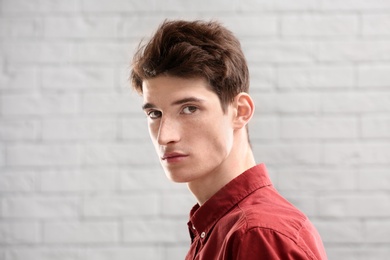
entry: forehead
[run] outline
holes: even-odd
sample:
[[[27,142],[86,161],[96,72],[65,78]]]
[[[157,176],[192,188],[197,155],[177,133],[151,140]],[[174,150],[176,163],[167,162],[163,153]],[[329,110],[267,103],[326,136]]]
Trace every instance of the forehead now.
[[[155,78],[154,78],[143,81],[143,96],[144,102],[160,103],[169,102],[173,100],[188,97],[190,96],[203,99],[209,99],[214,100],[219,98],[212,90],[204,79],[200,78],[191,78],[191,79],[175,77],[167,76],[160,76]]]

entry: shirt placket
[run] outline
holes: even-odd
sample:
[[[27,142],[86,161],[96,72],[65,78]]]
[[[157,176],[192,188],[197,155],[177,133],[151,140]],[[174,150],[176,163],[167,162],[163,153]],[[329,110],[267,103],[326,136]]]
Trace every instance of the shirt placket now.
[[[187,256],[186,260],[194,260],[199,259],[199,253],[204,243],[204,240],[206,236],[206,234],[204,231],[199,233],[194,225],[190,223],[189,226],[191,238],[192,244],[191,242],[191,247]]]

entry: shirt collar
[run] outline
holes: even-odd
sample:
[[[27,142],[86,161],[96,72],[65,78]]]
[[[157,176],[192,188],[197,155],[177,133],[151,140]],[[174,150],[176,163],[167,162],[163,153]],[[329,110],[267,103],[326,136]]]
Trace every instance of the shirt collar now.
[[[247,170],[235,178],[227,184],[215,194],[200,207],[198,203],[193,207],[190,213],[190,220],[188,224],[192,238],[199,235],[203,238],[208,235],[211,229],[219,219],[223,217],[230,210],[241,201],[254,191],[266,186],[272,185],[268,175],[267,170],[264,164],[260,164]]]

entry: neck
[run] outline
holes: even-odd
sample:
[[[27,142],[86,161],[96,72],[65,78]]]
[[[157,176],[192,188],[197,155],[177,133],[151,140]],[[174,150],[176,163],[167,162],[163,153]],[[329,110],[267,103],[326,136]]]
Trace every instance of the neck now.
[[[248,169],[256,165],[252,150],[246,136],[243,140],[241,137],[240,141],[236,142],[231,152],[222,164],[215,169],[214,171],[207,174],[204,178],[188,183],[188,187],[193,194],[196,198],[199,205],[203,204],[212,196],[224,186],[232,180]]]

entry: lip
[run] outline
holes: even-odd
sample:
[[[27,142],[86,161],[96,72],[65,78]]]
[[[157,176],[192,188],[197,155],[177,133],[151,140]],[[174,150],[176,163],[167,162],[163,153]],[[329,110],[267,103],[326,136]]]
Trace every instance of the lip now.
[[[189,156],[186,154],[181,153],[177,152],[170,152],[172,153],[167,153],[162,156],[161,158],[162,160],[167,162],[170,163],[180,162],[181,161],[187,157]]]

